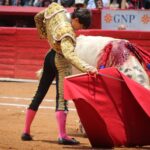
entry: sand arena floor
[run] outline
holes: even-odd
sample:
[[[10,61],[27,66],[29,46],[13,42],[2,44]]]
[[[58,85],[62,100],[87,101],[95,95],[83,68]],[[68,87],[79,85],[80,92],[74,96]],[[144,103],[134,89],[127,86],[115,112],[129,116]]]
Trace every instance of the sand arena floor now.
[[[34,94],[37,87],[37,82],[2,82],[1,80],[0,85],[0,150],[61,150],[59,149],[66,150],[95,150],[91,146],[88,138],[84,137],[79,133],[77,129],[78,125],[78,116],[76,112],[73,102],[70,102],[69,105],[70,110],[68,115],[67,124],[67,131],[70,136],[74,137],[82,143],[76,146],[72,146],[58,145],[57,142],[57,126],[55,116],[55,109],[54,111],[55,105],[55,85],[52,85],[47,94],[33,122],[31,130],[31,135],[32,133],[34,141],[21,141],[20,137],[24,126],[25,114],[26,109],[31,100],[31,99]],[[131,149],[133,150],[138,149],[143,150],[150,149],[150,147],[148,146],[141,148],[113,148],[119,150],[127,150]]]

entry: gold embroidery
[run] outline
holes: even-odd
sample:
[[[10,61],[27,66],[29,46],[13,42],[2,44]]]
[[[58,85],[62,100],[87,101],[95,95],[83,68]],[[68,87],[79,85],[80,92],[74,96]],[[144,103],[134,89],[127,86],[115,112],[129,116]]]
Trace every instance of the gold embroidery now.
[[[38,31],[41,38],[47,38],[46,27],[45,23],[44,22],[44,14],[45,10],[42,11],[35,15],[34,19],[35,21],[36,27]]]

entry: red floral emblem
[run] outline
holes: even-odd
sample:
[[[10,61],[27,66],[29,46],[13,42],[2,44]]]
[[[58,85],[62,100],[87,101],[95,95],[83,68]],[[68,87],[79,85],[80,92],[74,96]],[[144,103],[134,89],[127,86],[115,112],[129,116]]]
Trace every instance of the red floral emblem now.
[[[105,22],[108,23],[112,22],[112,15],[110,14],[106,14],[104,17]]]
[[[150,16],[147,15],[149,14],[146,14],[141,17],[141,22],[144,24],[148,24],[150,21]]]

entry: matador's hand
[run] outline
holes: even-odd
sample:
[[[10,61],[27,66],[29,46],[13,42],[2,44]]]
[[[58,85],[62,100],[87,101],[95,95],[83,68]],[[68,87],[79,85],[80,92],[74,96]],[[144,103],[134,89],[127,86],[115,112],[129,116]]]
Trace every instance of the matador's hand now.
[[[90,66],[87,71],[88,74],[93,74],[91,75],[98,74],[98,71],[95,67],[91,66]]]

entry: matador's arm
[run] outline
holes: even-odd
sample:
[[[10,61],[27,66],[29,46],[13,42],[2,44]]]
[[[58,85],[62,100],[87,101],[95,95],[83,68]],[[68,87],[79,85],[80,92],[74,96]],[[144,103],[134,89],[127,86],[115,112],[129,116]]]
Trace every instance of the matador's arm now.
[[[79,58],[74,51],[75,46],[74,45],[74,40],[73,42],[72,38],[68,37],[66,37],[62,39],[61,42],[61,49],[64,56],[68,61],[69,62],[78,69],[83,72],[88,72],[92,69],[93,69],[95,68]]]

